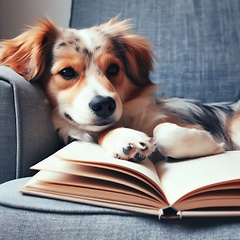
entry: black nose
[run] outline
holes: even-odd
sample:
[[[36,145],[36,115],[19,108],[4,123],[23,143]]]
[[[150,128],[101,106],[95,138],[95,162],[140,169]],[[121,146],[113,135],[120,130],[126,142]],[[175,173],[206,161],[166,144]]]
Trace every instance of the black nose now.
[[[89,104],[90,107],[98,117],[106,118],[112,115],[116,108],[116,104],[113,98],[109,97],[105,97],[98,95],[93,98]]]

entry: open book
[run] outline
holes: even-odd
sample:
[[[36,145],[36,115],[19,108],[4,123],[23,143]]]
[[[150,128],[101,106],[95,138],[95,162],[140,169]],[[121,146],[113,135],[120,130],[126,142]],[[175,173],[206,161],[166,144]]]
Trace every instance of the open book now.
[[[196,159],[172,162],[168,162],[160,161],[154,165],[148,158],[141,163],[134,163],[129,161],[119,160],[111,157],[100,147],[96,144],[80,142],[72,142],[54,154],[32,167],[32,169],[41,170],[35,175],[34,175],[21,191],[23,193],[60,199],[136,212],[146,214],[156,215],[160,217],[205,216],[240,216],[240,151],[230,151],[222,154]]]

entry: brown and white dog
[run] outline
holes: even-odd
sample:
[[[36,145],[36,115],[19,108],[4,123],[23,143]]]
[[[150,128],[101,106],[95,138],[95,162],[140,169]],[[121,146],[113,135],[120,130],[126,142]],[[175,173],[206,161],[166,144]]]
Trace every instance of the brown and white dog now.
[[[72,140],[97,142],[112,155],[121,159],[131,159],[135,161],[141,161],[151,154],[156,148],[164,155],[176,158],[194,157],[220,153],[226,150],[238,149],[240,145],[240,122],[239,103],[229,104],[203,105],[193,101],[181,99],[170,99],[156,102],[154,94],[156,87],[149,78],[149,73],[153,68],[153,59],[154,55],[151,49],[151,45],[146,39],[131,31],[129,21],[118,21],[117,17],[104,24],[83,30],[71,29],[63,29],[54,25],[50,20],[39,21],[37,26],[32,27],[14,39],[4,41],[0,43],[0,64],[9,66],[28,80],[39,80],[47,96],[53,107],[53,119],[55,126],[63,140],[67,143]]]

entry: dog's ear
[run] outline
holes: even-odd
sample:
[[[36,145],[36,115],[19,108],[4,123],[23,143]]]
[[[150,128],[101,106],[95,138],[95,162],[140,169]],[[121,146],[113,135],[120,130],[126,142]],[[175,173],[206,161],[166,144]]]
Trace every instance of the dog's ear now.
[[[144,86],[148,85],[152,83],[149,78],[150,71],[154,70],[153,69],[153,53],[150,48],[150,45],[146,39],[140,37],[135,35],[136,36],[132,35],[133,36],[126,37],[124,40],[124,45],[126,49],[125,54],[126,58],[124,59],[125,63],[126,73],[133,82],[133,83],[137,85]]]
[[[155,56],[151,49],[152,45],[146,38],[142,37],[138,34],[131,31],[132,26],[129,20],[119,21],[117,16],[105,24],[99,26],[106,32],[108,36],[110,36],[115,49],[116,54],[121,58],[125,66],[125,70],[127,75],[133,83],[140,86],[144,86],[148,85],[152,83],[149,78],[150,71],[154,70],[153,69],[153,59]]]
[[[39,78],[42,74],[46,66],[51,59],[53,45],[60,31],[50,20],[46,19],[42,21],[38,21],[38,25],[31,28],[15,38],[1,42],[0,43],[0,64],[8,66],[12,68],[26,79],[29,80],[34,80]]]

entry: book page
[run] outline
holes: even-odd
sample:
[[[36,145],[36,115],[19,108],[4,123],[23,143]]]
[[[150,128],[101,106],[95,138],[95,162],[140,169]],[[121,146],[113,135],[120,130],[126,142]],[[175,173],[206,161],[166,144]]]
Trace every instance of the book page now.
[[[66,174],[51,172],[40,171],[30,179],[30,180],[21,190],[22,193],[27,194],[44,197],[47,197],[62,200],[94,205],[98,206],[131,211],[147,214],[156,215],[158,216],[161,208],[166,207],[166,204],[152,199],[148,195],[144,195],[137,191],[134,191],[126,186],[117,186],[114,184],[110,184],[103,181],[95,181],[92,179],[75,176]]]
[[[232,188],[236,186],[239,193],[240,173],[240,151],[229,151],[222,154],[199,158],[195,159],[169,163],[159,164],[155,167],[159,173],[159,176],[162,183],[162,188],[165,193],[170,204],[172,205],[176,202],[192,195],[190,193],[194,194],[204,192],[209,187],[210,191],[212,186],[214,188],[211,190],[219,190],[222,184],[223,189],[227,188],[231,189],[231,183],[233,184]],[[235,194],[233,198],[236,204]],[[205,199],[201,199],[202,202]],[[238,193],[239,199],[240,195]]]
[[[167,206],[160,202],[158,198],[154,199],[151,195],[145,194],[137,189],[132,188],[132,186],[124,185],[120,184],[116,182],[109,182],[104,180],[100,180],[96,181],[95,179],[72,175],[70,174],[40,171],[41,172],[37,173],[25,187],[25,189],[34,190],[35,189],[54,194],[59,195],[65,195],[74,197],[78,198],[91,199],[95,198],[95,201],[115,202],[117,204],[131,205],[140,206],[145,206],[149,208],[159,209],[162,206]]]
[[[147,159],[140,163],[136,163],[124,160],[116,159],[107,155],[107,154],[99,145],[91,143],[81,142],[73,142],[51,156],[44,160],[33,166],[32,169],[48,171],[68,174],[91,178],[98,180],[105,180],[112,183],[118,183],[130,187],[150,196],[154,199],[157,199],[159,203],[167,205],[166,198],[161,189],[161,183],[160,181],[154,165],[149,159]]]
[[[122,167],[141,174],[150,178],[159,185],[161,185],[154,165],[147,159],[139,163],[135,163],[130,161],[117,159],[112,157],[108,155],[106,151],[104,150],[97,144],[85,142],[81,142],[75,141],[58,151],[54,155],[58,157],[66,160],[86,162],[86,163],[96,165],[110,165],[118,167]]]
[[[63,179],[67,180],[74,179],[74,176],[80,177],[75,179],[79,179],[79,184],[83,184],[83,180],[89,179],[88,182],[90,183],[93,178],[96,188],[98,183],[103,180],[108,183],[109,187],[112,184],[121,184],[122,186],[126,186],[133,189],[148,195],[156,199],[160,202],[164,201],[161,194],[158,189],[153,188],[149,182],[144,179],[133,174],[120,171],[116,171],[116,169],[112,169],[96,167],[86,165],[82,165],[80,162],[76,162],[68,161],[60,159],[55,156],[53,156],[41,162],[34,166],[35,169],[41,170],[42,171],[33,177],[38,181],[41,176],[41,180],[45,178],[45,181],[52,181],[51,174],[57,182],[56,174],[53,173],[63,173],[57,175],[61,176],[58,183],[65,184]],[[72,175],[72,177],[64,178],[63,175]],[[71,184],[71,182],[67,181],[65,183],[67,185]]]
[[[83,165],[84,164],[90,166],[98,167],[115,170],[136,177],[138,176],[142,181],[146,180],[146,184],[148,182],[156,189],[160,192],[162,192],[161,187],[161,181],[160,181],[154,165],[148,158],[140,163],[136,163],[124,160],[120,160],[112,157],[107,154],[99,145],[91,143],[85,142],[79,142],[75,141],[66,146],[48,158],[33,166],[32,169],[42,170],[41,169],[47,170],[48,168],[52,170],[56,165],[51,163],[50,159],[54,157],[55,158],[66,160]]]

